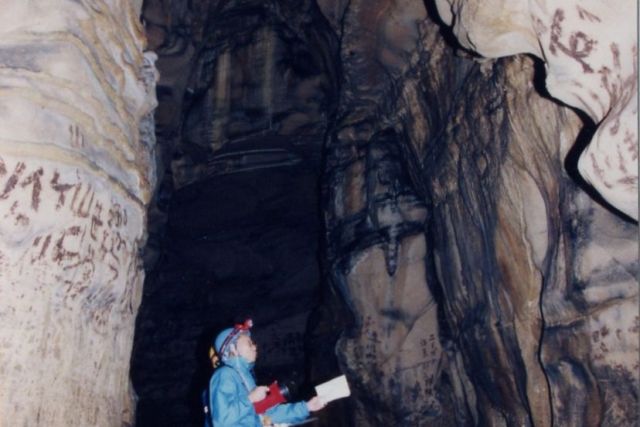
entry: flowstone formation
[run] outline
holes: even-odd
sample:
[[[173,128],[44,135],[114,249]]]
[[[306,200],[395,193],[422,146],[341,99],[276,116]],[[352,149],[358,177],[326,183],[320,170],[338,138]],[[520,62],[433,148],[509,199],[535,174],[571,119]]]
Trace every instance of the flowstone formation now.
[[[0,20],[0,218],[0,413],[0,425],[102,426],[131,425],[135,409],[129,379],[129,361],[143,277],[139,255],[145,236],[146,207],[155,181],[152,153],[154,142],[152,110],[155,106],[155,81],[154,54],[144,52],[144,38],[138,16],[140,8],[122,0],[78,2],[50,1],[5,2]]]
[[[455,21],[453,30],[462,45],[486,57],[496,58],[521,53],[531,53],[544,61],[546,72],[546,86],[551,96],[586,113],[592,121],[598,125],[592,140],[580,155],[578,167],[583,177],[612,205],[637,221],[638,217],[638,52],[637,39],[638,25],[637,2],[628,0],[613,4],[602,0],[581,1],[535,0],[504,1],[456,0],[436,0],[440,15],[449,26]]]
[[[576,156],[574,147],[593,133],[572,110],[549,99],[540,81],[541,63],[528,56],[497,60],[481,59],[464,50],[439,19],[434,3],[382,1],[318,2],[340,37],[343,78],[336,126],[329,141],[324,187],[329,261],[334,286],[341,291],[353,314],[353,323],[338,344],[338,354],[354,388],[355,425],[632,425],[638,421],[638,267],[637,226],[594,201],[579,185],[570,163]],[[624,167],[629,173],[616,191],[623,203],[611,202],[621,209],[634,204],[632,163],[636,152],[623,139],[620,159],[616,149],[595,165],[610,165],[613,181]],[[611,121],[617,111],[633,111],[633,85],[616,85],[627,95],[611,100],[602,95],[601,102],[612,106]],[[629,59],[619,58],[622,82],[628,82],[634,72]],[[553,28],[557,56],[570,32]],[[517,34],[509,34],[495,44],[506,49],[520,41]],[[490,22],[473,27],[476,34],[495,34]],[[631,56],[635,49],[625,40],[619,50]],[[615,28],[618,20],[600,20],[604,28]],[[508,11],[496,5],[485,13]],[[465,26],[464,12],[456,22]],[[470,12],[486,7],[478,3]]]

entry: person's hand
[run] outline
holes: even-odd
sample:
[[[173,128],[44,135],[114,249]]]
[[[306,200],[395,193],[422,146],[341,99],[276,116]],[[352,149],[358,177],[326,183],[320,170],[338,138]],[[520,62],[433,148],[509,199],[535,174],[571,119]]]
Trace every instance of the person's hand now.
[[[252,390],[249,394],[249,400],[253,403],[260,401],[266,398],[269,388],[266,386],[258,386]]]
[[[326,406],[326,404],[320,397],[316,396],[306,402],[308,410],[312,412],[318,411],[322,409]]]
[[[275,425],[269,416],[263,414],[263,415],[260,416],[262,427],[275,427]]]

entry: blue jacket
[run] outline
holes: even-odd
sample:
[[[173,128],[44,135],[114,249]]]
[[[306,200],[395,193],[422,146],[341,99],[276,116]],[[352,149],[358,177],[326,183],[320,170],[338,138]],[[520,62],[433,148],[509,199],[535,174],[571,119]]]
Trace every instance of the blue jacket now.
[[[250,391],[257,387],[251,370],[251,366],[243,357],[234,357],[225,361],[223,365],[214,372],[209,383],[209,407],[211,411],[214,427],[262,427],[260,419],[248,397]],[[288,404],[280,404],[267,410],[265,414],[269,416],[274,423],[283,423],[292,424],[301,422],[310,415],[305,401]]]

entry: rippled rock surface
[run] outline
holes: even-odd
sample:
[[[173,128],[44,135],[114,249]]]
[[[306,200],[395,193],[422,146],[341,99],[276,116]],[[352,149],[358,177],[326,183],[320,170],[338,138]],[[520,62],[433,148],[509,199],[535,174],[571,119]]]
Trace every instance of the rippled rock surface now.
[[[552,425],[633,425],[637,420],[638,344],[637,226],[595,202],[578,185],[575,144],[587,142],[594,130],[572,111],[551,101],[541,83],[540,64],[527,57],[505,60],[475,60],[435,21],[439,17],[433,7],[426,11],[411,2],[354,2],[341,4],[320,2],[326,13],[342,31],[341,56],[345,75],[337,126],[328,146],[326,193],[332,277],[353,311],[353,326],[338,346],[343,365],[355,387],[356,425]],[[388,154],[376,154],[382,144]],[[422,238],[425,249],[416,250]]]
[[[129,3],[114,1],[76,2],[59,1],[7,2],[3,5],[0,30],[0,200],[0,403],[0,425],[105,426],[132,425],[135,408],[129,378],[129,365],[134,327],[144,275],[139,255],[144,244],[146,209],[155,179],[153,118],[155,75],[154,54],[144,54],[144,36],[137,18],[139,11]]]

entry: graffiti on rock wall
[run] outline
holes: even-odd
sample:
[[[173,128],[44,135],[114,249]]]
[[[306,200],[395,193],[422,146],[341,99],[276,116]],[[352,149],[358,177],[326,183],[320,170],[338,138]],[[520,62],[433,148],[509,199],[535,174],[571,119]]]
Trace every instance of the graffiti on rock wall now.
[[[17,264],[21,271],[34,268],[36,281],[42,284],[52,280],[62,285],[62,303],[66,304],[81,295],[91,300],[91,305],[110,306],[121,299],[117,292],[130,292],[126,284],[130,279],[132,261],[136,255],[137,245],[128,231],[129,219],[123,200],[119,200],[102,188],[100,183],[84,174],[77,168],[62,169],[57,166],[23,160],[10,161],[0,156],[0,217],[23,249]]]
[[[546,89],[551,96],[586,113],[597,127],[588,145],[576,144],[571,152],[569,168],[577,167],[580,177],[617,210],[636,220],[638,216],[638,184],[637,163],[638,151],[637,128],[637,87],[638,77],[637,24],[636,5],[630,0],[621,1],[617,8],[602,0],[590,2],[524,1],[517,2],[502,0],[489,1],[465,0],[436,0],[440,14],[447,23],[453,27],[459,41],[468,48],[488,57],[496,58],[517,53],[531,53],[545,62]],[[496,20],[496,11],[505,10],[515,13],[504,13]]]
[[[575,60],[581,65],[584,73],[594,73],[593,69],[585,60],[592,52],[598,41],[581,31],[572,32],[568,40],[568,45],[562,42],[561,39],[563,37],[562,30],[562,23],[565,18],[565,12],[561,9],[557,9],[554,14],[551,26],[551,35],[549,45],[549,51],[556,56],[559,50]]]

